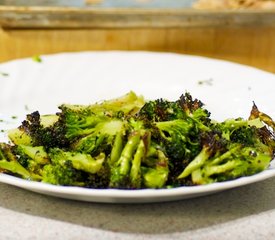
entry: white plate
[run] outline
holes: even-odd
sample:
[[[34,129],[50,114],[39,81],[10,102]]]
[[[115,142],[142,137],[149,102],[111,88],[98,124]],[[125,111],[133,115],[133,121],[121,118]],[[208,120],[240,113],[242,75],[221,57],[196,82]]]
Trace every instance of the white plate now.
[[[192,56],[163,53],[133,52],[83,52],[81,53],[68,53],[46,56],[41,56],[42,62],[38,63],[30,59],[23,59],[0,64],[0,79],[1,83],[0,94],[0,118],[4,119],[0,124],[0,129],[7,129],[18,125],[27,113],[38,109],[43,114],[57,112],[57,106],[62,103],[85,104],[120,96],[131,90],[139,94],[144,95],[146,99],[153,99],[162,97],[174,100],[187,90],[192,96],[198,98],[204,102],[208,110],[212,113],[211,117],[218,120],[223,120],[230,117],[248,117],[254,100],[260,110],[275,118],[275,106],[274,101],[275,75],[249,67],[224,61]],[[151,189],[143,190],[98,190],[75,187],[64,187],[27,181],[3,174],[0,175],[0,182],[5,183],[29,190],[59,197],[86,201],[107,202],[151,202],[175,200],[194,197],[204,195],[260,181],[275,176],[274,160],[269,169],[253,176],[241,178],[237,180],[200,186],[155,190]],[[6,135],[2,133],[0,137],[0,141],[7,141]],[[13,119],[14,115],[20,117]]]

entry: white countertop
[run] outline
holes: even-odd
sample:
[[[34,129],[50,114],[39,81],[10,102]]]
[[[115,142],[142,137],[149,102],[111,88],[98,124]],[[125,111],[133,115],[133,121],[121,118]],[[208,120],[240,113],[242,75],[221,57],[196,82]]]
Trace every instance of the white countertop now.
[[[0,184],[0,239],[37,239],[41,240],[48,239],[62,240],[67,239],[95,239],[99,240],[104,239],[112,240],[117,239],[199,239],[207,240],[225,239],[275,239],[275,177],[265,181],[212,195],[198,198],[184,200],[175,202],[132,205],[124,204],[111,204],[91,203],[60,199],[34,193],[4,184]]]

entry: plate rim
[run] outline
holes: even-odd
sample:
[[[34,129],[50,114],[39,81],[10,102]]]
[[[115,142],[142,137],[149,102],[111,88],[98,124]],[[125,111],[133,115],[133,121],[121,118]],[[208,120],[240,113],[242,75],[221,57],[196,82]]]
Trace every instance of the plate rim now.
[[[85,197],[89,201],[93,201],[97,198],[109,198],[121,200],[125,200],[126,203],[128,199],[137,200],[142,200],[147,201],[153,198],[157,198],[161,197],[166,198],[175,198],[173,197],[183,198],[189,196],[227,190],[239,187],[262,181],[275,176],[275,168],[268,168],[268,169],[250,176],[245,176],[232,180],[221,182],[217,182],[205,185],[189,186],[182,186],[173,188],[151,189],[138,189],[134,190],[124,189],[101,189],[87,188],[75,186],[62,186],[56,185],[24,179],[4,173],[0,173],[0,182],[34,192],[38,192],[48,195],[45,193],[52,194],[57,194],[63,198],[67,198],[78,199],[78,197]]]

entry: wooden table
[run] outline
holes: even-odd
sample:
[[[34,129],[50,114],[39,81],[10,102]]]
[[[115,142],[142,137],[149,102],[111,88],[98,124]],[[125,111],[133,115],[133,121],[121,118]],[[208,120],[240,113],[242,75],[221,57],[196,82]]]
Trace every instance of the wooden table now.
[[[37,55],[71,51],[104,50],[137,50],[173,52],[206,56],[214,58],[229,60],[257,67],[268,71],[275,72],[275,12],[247,11],[235,11],[213,12],[184,9],[129,9],[125,8],[117,9],[58,7],[22,7],[0,6],[0,61],[2,62],[13,59]]]

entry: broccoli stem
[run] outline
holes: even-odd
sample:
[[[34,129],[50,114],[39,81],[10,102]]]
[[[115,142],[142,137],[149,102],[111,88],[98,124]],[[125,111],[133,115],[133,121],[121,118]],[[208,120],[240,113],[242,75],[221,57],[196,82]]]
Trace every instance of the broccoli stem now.
[[[236,129],[241,127],[254,126],[258,128],[260,128],[264,126],[264,125],[260,118],[256,118],[254,119],[247,120],[241,119],[229,119],[223,122],[225,128],[230,129]]]
[[[168,173],[166,169],[160,169],[148,168],[147,170],[146,168],[144,175],[143,174],[144,181],[144,185],[148,188],[162,188],[165,184],[167,180]]]
[[[79,153],[75,154],[77,155],[71,157],[69,156],[68,160],[71,160],[72,164],[75,169],[82,170],[86,172],[92,173],[92,174],[96,173],[100,170],[105,159],[105,155],[104,153],[100,153],[96,158],[92,158],[90,155],[86,155]]]
[[[178,177],[178,179],[184,178],[188,176],[195,170],[201,167],[202,167],[205,162],[209,157],[208,150],[208,148],[204,147],[201,151],[187,166],[184,170]]]
[[[112,165],[118,161],[121,155],[121,154],[123,147],[123,136],[122,132],[121,132],[117,134],[115,138],[113,146],[111,152],[109,162],[110,165]]]
[[[132,187],[134,187],[129,185],[129,178],[130,178],[129,174],[134,155],[139,145],[141,138],[141,134],[139,131],[135,131],[130,134],[130,135],[126,144],[123,149],[119,158],[117,162],[113,163],[113,166],[111,166],[111,173],[110,182],[109,186],[112,187],[119,188]],[[139,157],[139,154],[136,156]]]
[[[37,147],[22,145],[18,145],[18,150],[22,151],[24,153],[29,157],[35,161],[36,162],[40,164],[45,164],[49,163],[49,160],[48,155],[45,150],[43,146],[35,146]]]
[[[22,176],[25,179],[30,179],[31,177],[30,173],[22,166],[16,161],[12,161],[2,160],[0,162],[0,168],[11,172]]]
[[[129,138],[129,139],[124,148],[118,161],[118,162],[120,166],[120,174],[122,175],[126,175],[129,173],[130,169],[130,165],[134,151],[137,149],[139,141],[140,141],[140,135],[138,132],[134,132]]]
[[[143,141],[144,140],[141,140],[136,151],[134,158],[132,162],[132,165],[130,173],[130,179],[133,186],[140,187],[141,181],[141,174],[140,170],[141,162],[145,155],[145,145]]]
[[[237,160],[230,160],[225,163],[220,165],[210,166],[206,166],[204,169],[204,173],[206,177],[208,177],[215,174],[219,174],[224,173],[228,171],[230,171],[237,167],[241,162]],[[242,164],[244,164],[243,162]]]
[[[237,152],[241,147],[241,145],[238,145],[230,149],[223,154],[213,159],[210,164],[213,165],[219,164],[220,163],[231,156],[233,154]]]
[[[163,188],[168,178],[169,171],[168,164],[168,159],[162,151],[158,150],[157,151],[157,158],[158,158],[155,166],[153,167],[155,168],[149,167],[143,167],[143,173],[144,171],[143,177],[144,185],[149,188]]]
[[[191,176],[192,178],[192,182],[195,184],[201,185],[202,184],[208,184],[213,182],[213,179],[206,177],[203,173],[202,169],[200,168],[192,172]]]
[[[52,162],[65,166],[67,161],[70,161],[72,165],[75,169],[84,171],[93,174],[98,172],[101,168],[105,159],[105,155],[104,153],[100,153],[97,157],[93,158],[91,155],[78,152],[66,152],[60,149],[55,148],[57,149],[51,149],[49,155],[51,158]]]

